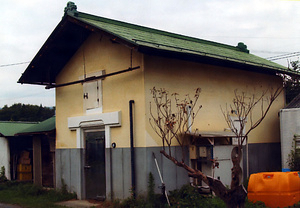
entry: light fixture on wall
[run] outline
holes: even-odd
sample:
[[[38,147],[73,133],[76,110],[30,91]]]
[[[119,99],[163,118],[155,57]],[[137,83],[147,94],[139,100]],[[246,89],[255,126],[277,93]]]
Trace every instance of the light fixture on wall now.
[[[112,144],[112,148],[116,148],[116,143],[114,141]]]

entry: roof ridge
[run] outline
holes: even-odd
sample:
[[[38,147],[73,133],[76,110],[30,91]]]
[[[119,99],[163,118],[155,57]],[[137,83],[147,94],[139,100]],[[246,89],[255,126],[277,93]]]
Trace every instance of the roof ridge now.
[[[142,30],[148,32],[150,32],[175,38],[184,40],[189,41],[206,44],[225,48],[238,51],[242,51],[240,49],[235,46],[225,44],[207,40],[202,39],[198,38],[171,32],[161,30],[135,24],[122,21],[94,15],[82,12],[79,12],[74,15],[77,18],[86,18],[91,20],[100,21],[120,26],[125,26],[134,29]]]

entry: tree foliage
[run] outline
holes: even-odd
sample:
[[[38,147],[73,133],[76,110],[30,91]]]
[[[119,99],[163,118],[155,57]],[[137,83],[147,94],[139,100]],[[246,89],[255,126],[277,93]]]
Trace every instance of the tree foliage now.
[[[36,105],[24,104],[19,103],[17,104],[13,104],[13,105],[9,107],[6,104],[0,111],[0,121],[42,121],[47,119],[55,115],[55,108],[43,107],[41,104],[40,106]]]
[[[289,155],[288,156],[288,160],[287,162],[292,172],[293,171],[299,171],[300,169],[300,149],[296,148],[296,137],[295,135],[294,141],[292,147],[292,149]]]
[[[285,75],[282,75],[284,79],[284,84],[286,92],[286,100],[287,104],[291,102],[300,92],[300,76],[293,76],[293,77]],[[290,64],[291,67],[289,67],[290,70],[294,70],[295,71],[300,72],[300,61],[298,60],[296,61],[291,61]]]

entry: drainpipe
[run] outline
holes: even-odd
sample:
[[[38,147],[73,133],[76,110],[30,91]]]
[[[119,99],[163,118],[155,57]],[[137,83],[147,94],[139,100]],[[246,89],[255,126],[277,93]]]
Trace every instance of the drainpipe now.
[[[134,151],[133,134],[133,108],[134,100],[130,100],[129,103],[129,107],[130,125],[130,143],[131,161],[131,175],[132,189],[133,197],[135,200],[136,196],[136,188],[135,165],[135,156]]]

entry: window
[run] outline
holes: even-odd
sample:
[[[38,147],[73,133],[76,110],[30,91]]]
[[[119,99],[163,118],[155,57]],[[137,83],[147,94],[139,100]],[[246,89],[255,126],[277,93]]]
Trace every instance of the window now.
[[[97,79],[99,80],[95,80],[86,82],[83,83],[83,107],[86,112],[95,111],[95,110],[98,111],[102,112],[102,81],[101,79]],[[98,72],[90,74],[87,75],[87,78],[95,76],[101,76],[103,73],[103,71],[99,71],[101,72]]]

